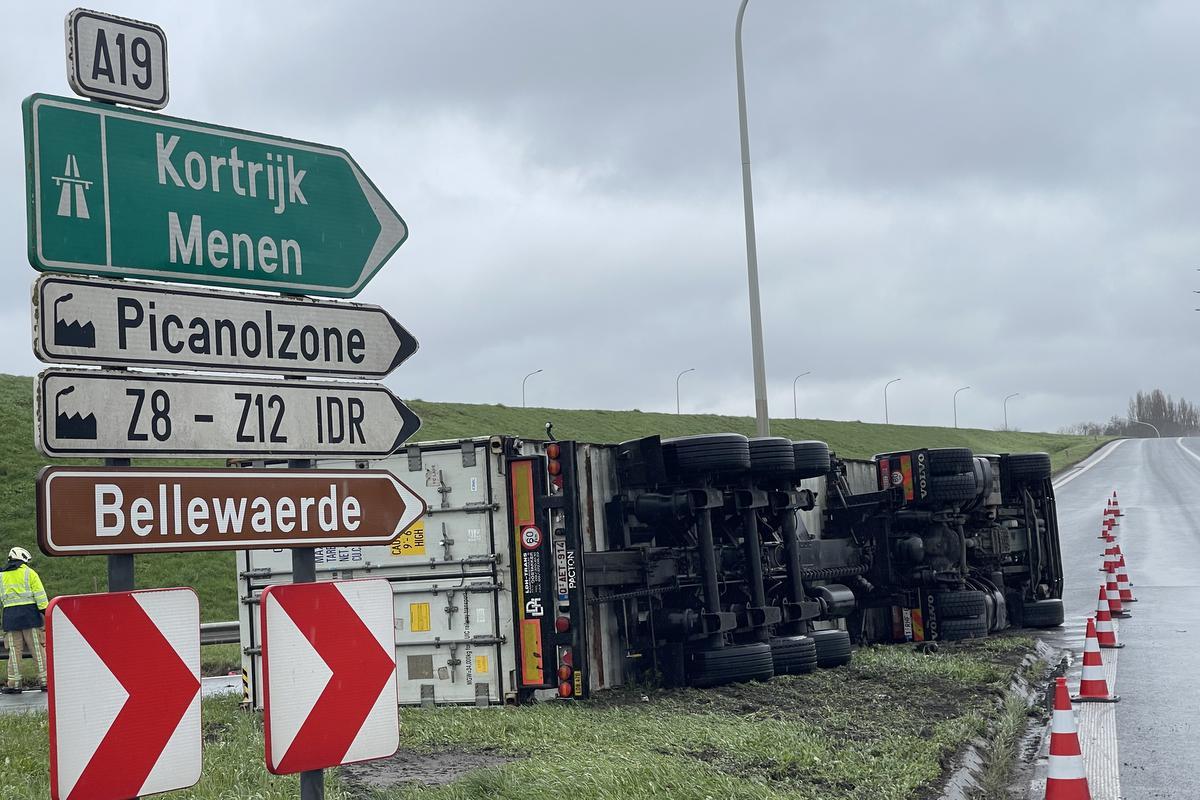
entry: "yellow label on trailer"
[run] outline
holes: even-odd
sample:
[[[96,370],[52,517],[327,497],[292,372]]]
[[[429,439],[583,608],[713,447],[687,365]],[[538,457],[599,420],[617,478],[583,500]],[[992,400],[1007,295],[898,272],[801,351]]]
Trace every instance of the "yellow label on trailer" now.
[[[424,523],[422,519],[415,523],[392,542],[390,549],[392,556],[420,556],[425,555],[425,532]]]
[[[425,632],[430,631],[430,603],[410,603],[409,608],[409,615],[410,631],[415,632]]]
[[[477,655],[475,658],[475,674],[485,674],[488,672],[489,664],[488,657],[485,655]]]

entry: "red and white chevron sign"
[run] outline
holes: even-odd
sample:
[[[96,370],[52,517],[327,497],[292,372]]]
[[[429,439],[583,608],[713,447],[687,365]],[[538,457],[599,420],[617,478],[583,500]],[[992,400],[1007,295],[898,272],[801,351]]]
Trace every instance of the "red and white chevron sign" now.
[[[55,800],[120,800],[193,786],[201,775],[201,742],[199,604],[194,590],[182,588],[58,597],[51,600],[46,612],[51,797]]]
[[[276,585],[263,590],[261,599],[266,767],[272,774],[287,774],[392,756],[399,746],[393,599],[390,583],[380,579]]]

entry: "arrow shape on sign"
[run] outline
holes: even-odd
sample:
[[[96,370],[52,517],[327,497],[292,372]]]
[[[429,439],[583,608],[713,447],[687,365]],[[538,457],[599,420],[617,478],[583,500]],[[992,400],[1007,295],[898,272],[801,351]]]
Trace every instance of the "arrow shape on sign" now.
[[[392,684],[395,662],[393,656],[383,649],[371,631],[335,584],[305,584],[303,593],[273,592],[268,597],[280,606],[331,672],[327,682],[295,736],[271,771],[277,774],[298,772],[329,763],[339,763],[344,759],[360,730],[385,689]]]
[[[159,758],[200,689],[200,682],[132,594],[118,593],[65,599],[58,607],[97,654],[103,663],[129,695],[68,795],[66,799],[116,796],[135,797],[139,795]],[[138,648],[127,647],[129,640],[138,642]],[[112,635],[117,628],[122,636]]]

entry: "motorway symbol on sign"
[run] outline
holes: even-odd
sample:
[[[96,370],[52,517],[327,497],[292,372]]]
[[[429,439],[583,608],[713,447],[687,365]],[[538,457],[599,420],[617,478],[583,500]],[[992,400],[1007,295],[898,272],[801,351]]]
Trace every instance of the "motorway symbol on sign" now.
[[[392,756],[399,746],[395,652],[395,623],[391,585],[384,579],[360,580],[267,586],[260,599],[263,660],[265,751],[267,769],[274,774],[285,774]]]
[[[67,98],[35,94],[24,101],[30,263],[39,270],[155,279],[339,297],[354,297],[407,237],[407,226],[346,151],[337,148]]]
[[[154,109],[163,108],[168,102],[167,47],[165,34],[159,26],[135,20],[82,9],[76,9],[68,13],[65,26],[68,81],[73,91],[82,96],[110,102],[119,102]]]
[[[427,505],[414,491],[384,470],[308,470],[172,468],[46,467],[37,478],[37,523],[39,546],[46,555],[75,555],[281,548],[388,545],[423,516]]]
[[[124,281],[42,275],[34,286],[34,351],[39,359],[53,363],[90,363],[229,371],[249,371],[363,377],[384,377],[416,351],[418,342],[381,307],[346,303],[287,298]]]
[[[173,374],[50,369],[38,375],[35,404],[38,449],[46,456],[131,457],[168,458],[205,456],[238,457],[312,458],[338,455],[353,458],[381,457],[390,454],[419,429],[421,420],[383,385],[364,383],[330,383]]]
[[[170,589],[59,597],[51,600],[46,613],[51,797],[55,800],[120,800],[193,786],[201,775],[201,741],[199,603],[193,589]]]

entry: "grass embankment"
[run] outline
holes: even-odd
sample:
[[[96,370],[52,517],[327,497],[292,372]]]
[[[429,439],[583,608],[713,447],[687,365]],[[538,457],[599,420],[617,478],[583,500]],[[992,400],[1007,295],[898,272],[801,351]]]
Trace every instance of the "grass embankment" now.
[[[964,744],[983,733],[997,713],[998,699],[1033,642],[1027,637],[1013,636],[944,646],[938,654],[924,655],[909,647],[877,647],[856,651],[854,664],[845,668],[709,690],[649,690],[636,688],[604,693],[590,701],[572,704],[548,703],[509,709],[401,709],[402,751],[393,761],[327,772],[327,799],[450,800],[558,797],[593,800],[640,797],[817,800],[916,800],[935,796],[952,758]],[[236,697],[205,701],[205,776],[197,788],[177,796],[213,800],[236,797],[295,798],[296,781],[268,776],[263,766],[260,717],[236,710]],[[46,797],[45,715],[33,717],[0,716],[0,749],[9,761],[0,775],[0,797]],[[452,783],[430,787],[402,779],[417,774],[437,780],[442,771],[480,752],[499,764],[472,771]]]

